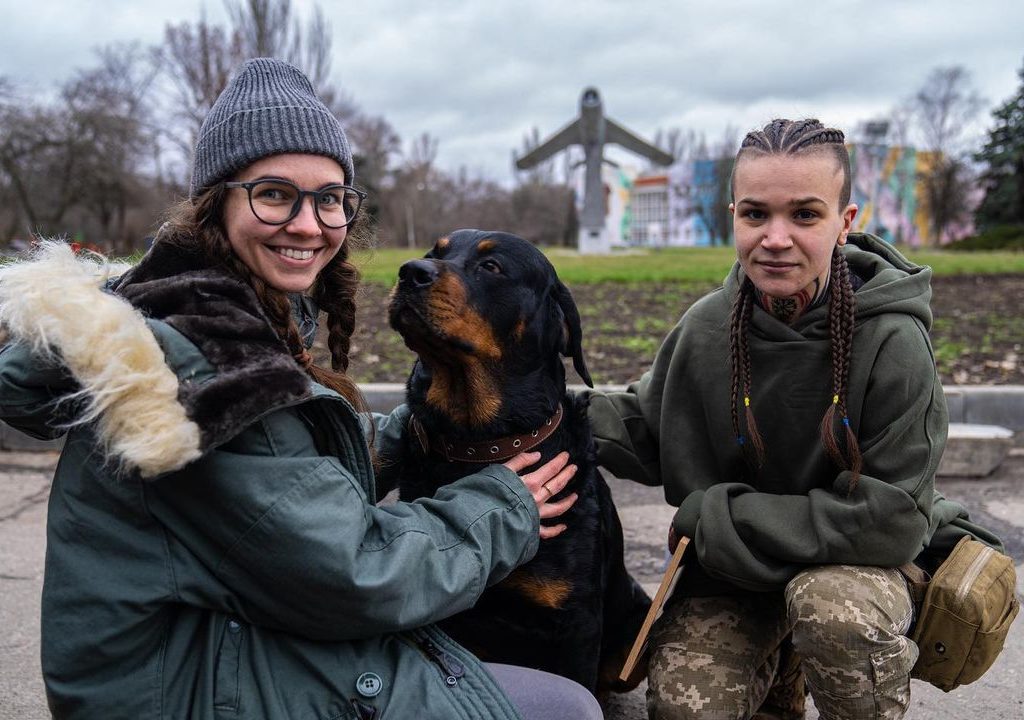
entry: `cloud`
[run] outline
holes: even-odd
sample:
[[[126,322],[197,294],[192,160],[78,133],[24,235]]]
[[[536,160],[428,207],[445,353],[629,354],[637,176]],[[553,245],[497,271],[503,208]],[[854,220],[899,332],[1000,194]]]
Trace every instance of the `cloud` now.
[[[729,124],[745,131],[776,115],[815,115],[844,129],[885,112],[912,93],[933,67],[963,64],[992,106],[1013,93],[1024,54],[1024,4],[1008,0],[968,3],[958,0],[822,0],[812,3],[756,3],[733,0],[565,0],[496,0],[489,2],[394,0],[344,4],[321,0],[334,34],[333,78],[366,112],[388,118],[407,143],[425,131],[439,139],[438,163],[449,170],[463,165],[502,181],[511,180],[510,152],[534,126],[547,136],[575,116],[581,89],[592,84],[600,89],[609,115],[649,139],[659,127],[693,128],[717,139]],[[51,84],[91,61],[90,47],[116,40],[159,41],[166,21],[198,20],[200,0],[165,3],[116,0],[86,4],[65,0],[32,5],[19,4],[6,11],[0,41],[5,48],[0,73]],[[207,3],[207,17],[222,22],[225,13],[217,3]],[[308,10],[312,2],[296,0],[299,11]]]

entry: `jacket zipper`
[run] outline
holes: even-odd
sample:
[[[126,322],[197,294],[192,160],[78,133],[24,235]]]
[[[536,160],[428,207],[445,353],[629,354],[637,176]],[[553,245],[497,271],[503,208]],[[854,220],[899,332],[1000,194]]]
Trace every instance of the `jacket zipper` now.
[[[969,566],[957,590],[956,596],[956,601],[958,605],[966,598],[971,586],[980,574],[989,558],[994,551],[991,547],[985,546],[979,553]]]
[[[439,647],[429,638],[414,638],[415,644],[431,662],[440,668],[444,677],[445,685],[450,688],[458,686],[458,680],[464,676],[465,672],[463,665],[454,657]]]

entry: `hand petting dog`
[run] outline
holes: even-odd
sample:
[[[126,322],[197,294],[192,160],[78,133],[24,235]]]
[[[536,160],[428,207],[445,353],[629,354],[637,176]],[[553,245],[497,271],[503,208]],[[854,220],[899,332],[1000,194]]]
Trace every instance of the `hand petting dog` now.
[[[527,452],[517,455],[503,464],[518,474],[525,484],[536,502],[541,519],[550,519],[560,516],[571,508],[578,498],[578,494],[574,493],[556,502],[551,502],[553,498],[559,494],[577,472],[577,465],[568,464],[569,456],[568,452],[562,452],[536,470],[526,474],[520,474],[521,471],[533,465],[541,459],[541,452]],[[554,538],[566,529],[565,523],[553,526],[540,525],[540,535],[542,539]]]

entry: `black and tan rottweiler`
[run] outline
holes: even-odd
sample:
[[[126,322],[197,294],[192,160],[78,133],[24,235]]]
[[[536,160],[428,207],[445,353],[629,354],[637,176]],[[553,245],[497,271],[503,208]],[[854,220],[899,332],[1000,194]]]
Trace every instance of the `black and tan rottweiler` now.
[[[578,492],[577,504],[552,523],[567,523],[567,530],[553,539],[543,540],[537,557],[485,592],[475,608],[448,619],[441,626],[484,660],[534,667],[575,679],[593,692],[627,689],[615,680],[651,600],[624,566],[622,529],[607,485],[597,469],[584,400],[566,393],[562,356],[570,356],[578,374],[592,386],[582,353],[580,318],[574,301],[545,256],[526,240],[506,233],[460,230],[438,241],[425,258],[404,263],[390,301],[389,321],[418,357],[407,384],[407,401],[414,415],[399,493],[403,501],[433,495],[437,488],[470,473],[479,465],[502,461],[529,448],[541,452],[543,463],[565,449],[580,469],[560,496]]]

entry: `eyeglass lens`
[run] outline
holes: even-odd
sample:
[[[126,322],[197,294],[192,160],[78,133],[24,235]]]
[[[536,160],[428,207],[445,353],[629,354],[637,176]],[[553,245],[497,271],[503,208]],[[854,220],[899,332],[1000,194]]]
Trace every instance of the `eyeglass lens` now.
[[[252,210],[258,219],[268,224],[283,224],[297,215],[305,195],[293,184],[283,181],[268,181],[256,182],[250,189],[250,197]],[[341,185],[332,185],[310,194],[313,198],[315,211],[321,223],[328,228],[339,228],[347,224],[354,218],[361,200],[354,190]]]

